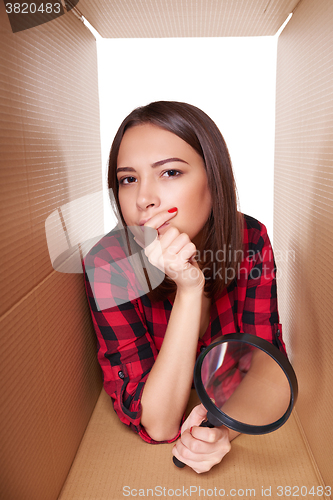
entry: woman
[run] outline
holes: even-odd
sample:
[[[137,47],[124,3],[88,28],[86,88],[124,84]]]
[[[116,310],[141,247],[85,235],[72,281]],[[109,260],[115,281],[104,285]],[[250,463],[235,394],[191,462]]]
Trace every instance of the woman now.
[[[238,212],[236,190],[230,158],[224,139],[213,121],[197,107],[183,103],[161,101],[134,110],[121,124],[111,147],[108,179],[123,226],[151,228],[157,231],[157,238],[143,249],[150,264],[165,272],[165,279],[157,288],[144,295],[128,293],[128,301],[109,303],[113,307],[98,307],[96,297],[112,296],[115,274],[129,272],[117,265],[106,271],[115,246],[122,256],[120,246],[108,235],[90,252],[85,261],[86,269],[103,268],[104,275],[100,279],[95,272],[86,277],[86,285],[99,345],[98,356],[104,375],[104,387],[113,400],[115,410],[122,422],[128,425],[145,440],[152,443],[177,441],[172,454],[198,472],[205,472],[220,461],[230,449],[230,441],[238,434],[223,427],[210,429],[198,426],[207,414],[202,405],[196,406],[181,427],[191,388],[195,361],[201,349],[223,334],[242,332],[259,335],[284,350],[278,316],[274,258],[265,227],[257,221]]]

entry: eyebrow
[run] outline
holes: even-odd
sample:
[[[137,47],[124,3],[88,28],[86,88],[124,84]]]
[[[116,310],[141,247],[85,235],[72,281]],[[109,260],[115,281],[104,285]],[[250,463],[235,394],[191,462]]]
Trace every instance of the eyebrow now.
[[[171,162],[179,162],[188,164],[187,162],[179,158],[176,158],[172,157],[174,158],[169,158],[158,161],[151,164],[151,167],[154,168],[158,167]],[[116,172],[124,172],[122,171],[129,172],[135,172],[135,169],[131,167],[119,167]]]

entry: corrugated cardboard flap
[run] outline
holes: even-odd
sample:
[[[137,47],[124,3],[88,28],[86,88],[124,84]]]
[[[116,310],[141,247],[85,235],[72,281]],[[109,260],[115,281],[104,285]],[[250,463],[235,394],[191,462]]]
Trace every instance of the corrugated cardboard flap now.
[[[278,498],[281,487],[296,487],[292,492],[301,494],[301,486],[303,492],[320,487],[320,481],[312,464],[294,416],[290,417],[284,427],[268,435],[257,436],[241,435],[233,441],[231,451],[220,464],[207,473],[199,475],[189,468],[177,469],[172,461],[172,444],[151,445],[144,442],[128,428],[120,422],[113,410],[111,400],[103,389],[100,397],[68,477],[61,494],[58,500],[119,500],[126,497],[165,497],[178,496],[182,498],[189,496],[196,499],[204,496],[221,497],[223,492],[230,497],[237,491],[236,498],[255,497],[264,498],[271,491],[271,498]]]

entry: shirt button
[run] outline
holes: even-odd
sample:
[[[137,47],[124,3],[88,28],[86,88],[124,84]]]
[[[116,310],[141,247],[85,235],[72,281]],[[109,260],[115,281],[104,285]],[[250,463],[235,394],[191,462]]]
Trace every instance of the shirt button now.
[[[200,352],[203,352],[206,348],[206,347],[204,344],[202,347],[201,345]]]
[[[124,379],[125,377],[124,373],[122,372],[124,371],[119,371],[118,374],[119,378]]]
[[[281,332],[280,333],[280,329],[277,329],[277,333],[276,331],[278,337],[279,337]]]

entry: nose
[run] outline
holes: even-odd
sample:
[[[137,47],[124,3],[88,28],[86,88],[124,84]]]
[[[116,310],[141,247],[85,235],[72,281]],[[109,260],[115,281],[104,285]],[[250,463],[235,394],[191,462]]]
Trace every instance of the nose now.
[[[137,201],[136,199],[137,207],[141,210],[146,210],[147,208],[160,205],[160,201],[156,187],[150,182],[144,181],[146,182],[141,182],[139,188],[137,192]]]

